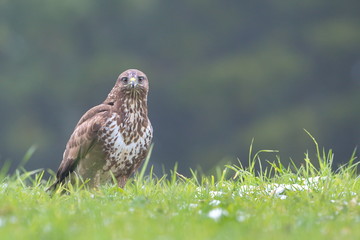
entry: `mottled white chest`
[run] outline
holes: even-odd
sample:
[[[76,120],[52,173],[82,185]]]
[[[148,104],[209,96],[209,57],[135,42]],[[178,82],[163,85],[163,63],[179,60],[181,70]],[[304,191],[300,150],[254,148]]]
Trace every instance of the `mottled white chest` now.
[[[149,121],[146,127],[142,127],[138,128],[135,119],[138,117],[134,114],[129,116],[128,122],[124,122],[119,125],[118,126],[117,121],[118,115],[114,113],[107,121],[100,137],[103,139],[103,149],[108,155],[103,170],[107,171],[110,170],[115,173],[121,170],[125,170],[130,168],[134,165],[134,161],[136,161],[148,148],[152,138],[152,127]],[[129,135],[131,136],[133,140],[129,142]],[[136,134],[132,134],[137,130],[139,130]],[[139,134],[139,137],[136,135]]]

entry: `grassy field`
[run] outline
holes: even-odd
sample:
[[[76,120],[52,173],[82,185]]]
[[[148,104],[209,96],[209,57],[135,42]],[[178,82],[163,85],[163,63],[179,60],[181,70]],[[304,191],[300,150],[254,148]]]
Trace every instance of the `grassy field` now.
[[[52,183],[43,179],[43,171],[30,172],[21,170],[10,176],[6,174],[6,166],[0,174],[0,239],[158,239],[341,239],[360,239],[360,183],[356,171],[357,165],[353,156],[348,164],[332,172],[332,152],[319,152],[316,141],[317,157],[311,160],[306,155],[303,166],[297,168],[293,166],[285,167],[279,162],[269,163],[268,167],[261,166],[261,152],[249,156],[249,166],[245,168],[238,165],[227,166],[215,176],[199,176],[194,172],[193,177],[187,178],[173,171],[169,176],[155,177],[150,170],[150,175],[144,175],[145,163],[143,168],[123,190],[113,185],[104,186],[99,189],[87,189],[80,184],[76,187],[67,186],[68,194],[55,193],[51,196],[44,190]],[[320,167],[315,168],[313,163]]]

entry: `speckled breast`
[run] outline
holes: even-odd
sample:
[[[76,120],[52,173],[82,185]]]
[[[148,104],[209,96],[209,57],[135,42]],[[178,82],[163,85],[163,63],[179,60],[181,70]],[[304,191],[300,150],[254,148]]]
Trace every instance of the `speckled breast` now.
[[[142,121],[126,122],[120,122],[118,114],[113,114],[111,118],[110,117],[101,131],[100,138],[103,144],[103,150],[106,154],[105,164],[103,167],[103,171],[111,171],[116,177],[130,175],[141,163],[145,158],[152,140],[152,127],[149,121],[146,125],[140,122]]]

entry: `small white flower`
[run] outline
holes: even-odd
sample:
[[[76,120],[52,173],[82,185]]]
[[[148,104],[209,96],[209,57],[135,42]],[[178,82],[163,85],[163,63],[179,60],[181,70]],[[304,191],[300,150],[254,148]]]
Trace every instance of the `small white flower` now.
[[[209,205],[213,206],[217,206],[222,202],[220,200],[212,200],[209,204]]]
[[[284,200],[288,197],[285,195],[278,195],[278,197],[282,200]]]
[[[320,183],[318,182],[323,181],[329,178],[325,176],[324,177],[316,176],[317,177],[304,178],[302,179],[304,183],[304,184],[308,185]]]
[[[209,217],[213,219],[216,221],[218,221],[224,214],[225,216],[229,214],[228,213],[227,211],[220,208],[217,208],[212,210],[208,213],[208,217]]]
[[[198,207],[198,204],[192,203],[190,203],[189,206],[190,208],[194,208]]]
[[[283,193],[285,193],[283,192],[287,189],[285,187],[281,186],[277,187],[274,191],[274,195],[278,196]]]
[[[211,197],[213,198],[217,196],[220,196],[224,194],[224,192],[220,191],[211,191],[209,192]]]
[[[256,186],[250,185],[242,185],[244,186],[240,186],[239,191],[239,196],[242,197],[245,195],[249,194],[253,194],[256,190]]]
[[[297,191],[309,190],[309,187],[307,185],[291,184],[290,184],[288,189],[290,190]]]

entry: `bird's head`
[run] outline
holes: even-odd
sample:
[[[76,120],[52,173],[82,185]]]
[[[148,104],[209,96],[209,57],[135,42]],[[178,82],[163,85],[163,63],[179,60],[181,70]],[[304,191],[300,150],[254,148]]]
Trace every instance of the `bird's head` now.
[[[136,69],[128,69],[119,75],[116,85],[121,89],[121,92],[128,92],[126,93],[133,92],[137,92],[139,93],[143,92],[147,93],[148,91],[149,85],[147,77],[144,73]]]
[[[104,102],[113,102],[117,99],[142,99],[146,100],[149,88],[148,78],[144,73],[139,70],[135,69],[128,69],[120,74],[117,80],[115,85],[112,90],[109,94],[107,100]]]

